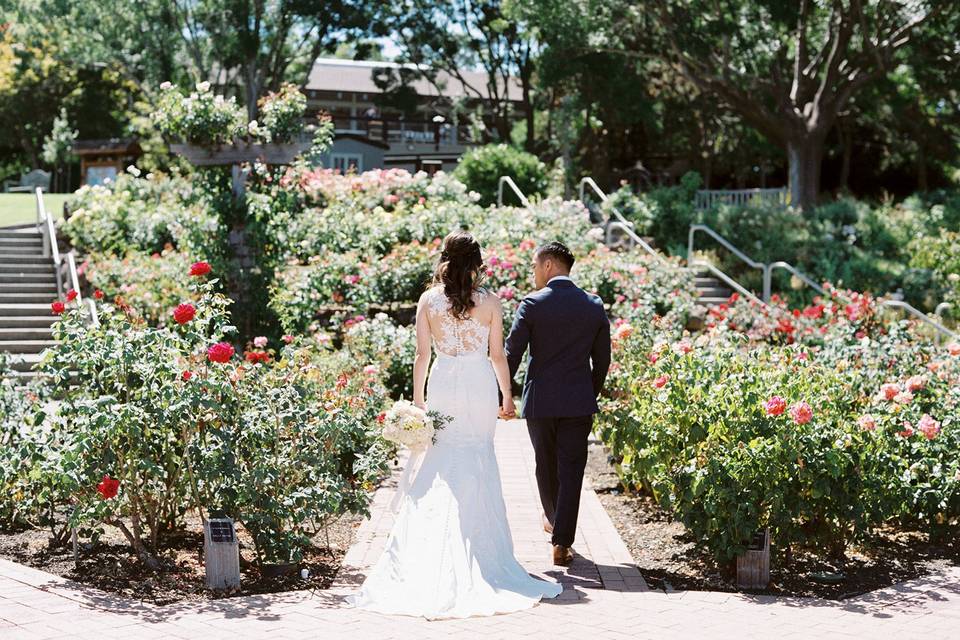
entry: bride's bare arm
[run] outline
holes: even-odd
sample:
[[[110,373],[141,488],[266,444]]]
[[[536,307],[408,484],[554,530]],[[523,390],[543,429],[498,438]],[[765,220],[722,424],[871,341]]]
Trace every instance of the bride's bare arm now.
[[[502,406],[504,413],[515,413],[513,400],[508,363],[504,347],[502,308],[501,301],[494,296],[493,301],[492,317],[489,340],[490,357],[503,399]]]
[[[424,294],[420,299],[418,303],[415,326],[416,336],[416,349],[413,367],[413,401],[416,406],[425,407],[425,384],[431,356],[431,335],[427,311],[427,305]]]

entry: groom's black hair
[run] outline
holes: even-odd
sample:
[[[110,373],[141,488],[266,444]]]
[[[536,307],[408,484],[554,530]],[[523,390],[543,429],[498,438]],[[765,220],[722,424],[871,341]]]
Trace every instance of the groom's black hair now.
[[[571,270],[575,262],[575,259],[570,249],[560,242],[554,241],[537,247],[536,254],[536,258],[539,260],[547,257],[556,260],[565,265],[568,271]]]

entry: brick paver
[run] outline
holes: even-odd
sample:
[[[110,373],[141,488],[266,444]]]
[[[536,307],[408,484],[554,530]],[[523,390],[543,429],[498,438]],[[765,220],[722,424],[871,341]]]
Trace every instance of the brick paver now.
[[[363,524],[336,583],[330,590],[253,596],[158,607],[111,595],[26,567],[0,559],[0,639],[88,638],[97,640],[155,638],[169,640],[203,638],[265,638],[287,640],[302,638],[456,638],[475,639],[538,637],[587,639],[758,638],[867,638],[883,633],[899,638],[960,639],[960,572],[958,568],[842,602],[707,592],[650,592],[591,487],[584,487],[574,564],[564,571],[549,564],[549,544],[540,526],[532,451],[522,421],[500,424],[496,445],[517,556],[530,572],[565,583],[563,595],[524,612],[492,617],[430,622],[414,618],[386,616],[355,610],[343,604],[343,596],[351,591],[381,550],[393,520],[388,508],[393,484],[387,482],[375,495],[371,518]]]

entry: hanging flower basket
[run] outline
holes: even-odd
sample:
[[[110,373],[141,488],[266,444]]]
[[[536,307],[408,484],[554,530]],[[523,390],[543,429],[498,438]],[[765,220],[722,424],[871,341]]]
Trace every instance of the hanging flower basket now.
[[[263,163],[273,165],[279,165],[290,164],[297,156],[310,149],[311,142],[300,142],[279,144],[271,143],[247,143],[242,142],[213,147],[188,144],[170,144],[171,151],[183,157],[195,166],[210,166],[239,164],[245,162],[253,162],[258,160]]]

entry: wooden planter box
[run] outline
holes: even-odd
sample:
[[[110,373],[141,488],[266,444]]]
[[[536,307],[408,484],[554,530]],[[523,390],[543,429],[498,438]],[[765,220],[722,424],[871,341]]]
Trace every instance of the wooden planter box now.
[[[765,589],[770,583],[770,542],[769,527],[763,531],[756,534],[752,542],[743,555],[737,557],[737,586],[745,589]]]
[[[215,147],[202,146],[190,144],[170,144],[171,151],[183,157],[196,166],[206,166],[233,165],[258,160],[266,164],[279,165],[290,164],[296,156],[309,149],[312,144],[308,142],[279,144],[237,143]]]

